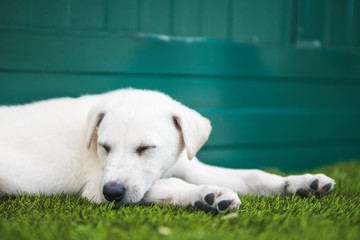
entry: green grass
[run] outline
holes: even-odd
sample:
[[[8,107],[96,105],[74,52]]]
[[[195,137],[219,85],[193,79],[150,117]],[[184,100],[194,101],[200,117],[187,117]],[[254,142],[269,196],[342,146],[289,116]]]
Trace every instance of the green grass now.
[[[154,205],[150,206],[135,206],[125,207],[115,210],[110,205],[102,204],[91,204],[87,200],[74,196],[57,196],[53,197],[39,196],[32,196],[4,197],[0,198],[0,239],[105,239],[109,240],[122,239],[237,239],[289,239],[293,240],[316,239],[359,239],[360,233],[360,162],[349,162],[326,167],[313,172],[322,172],[335,179],[337,183],[334,192],[327,196],[320,198],[303,199],[295,196],[289,197],[264,197],[242,196],[243,205],[238,211],[228,214],[208,214],[189,207],[184,209],[176,207]]]

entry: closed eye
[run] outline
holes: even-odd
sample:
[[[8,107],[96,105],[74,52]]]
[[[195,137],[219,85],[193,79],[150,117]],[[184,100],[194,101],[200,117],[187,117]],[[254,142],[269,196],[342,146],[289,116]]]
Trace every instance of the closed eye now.
[[[156,146],[154,145],[142,145],[137,148],[136,149],[136,153],[140,156],[142,156],[147,150],[156,148]]]
[[[107,154],[109,154],[111,150],[111,148],[108,144],[104,143],[99,143],[99,147],[100,146],[105,150]]]

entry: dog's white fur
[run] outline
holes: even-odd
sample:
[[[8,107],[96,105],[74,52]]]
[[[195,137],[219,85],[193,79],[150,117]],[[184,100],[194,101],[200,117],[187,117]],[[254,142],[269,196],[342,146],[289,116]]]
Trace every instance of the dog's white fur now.
[[[98,95],[88,95],[77,98],[63,98],[44,101],[18,106],[0,107],[0,194],[17,194],[22,192],[51,194],[58,193],[78,193],[87,198],[97,202],[106,201],[102,193],[104,184],[109,182],[123,184],[127,190],[122,203],[152,202],[177,204],[183,206],[194,205],[199,201],[217,209],[220,201],[227,200],[232,203],[225,210],[237,209],[241,202],[236,193],[264,195],[275,194],[294,194],[298,189],[311,190],[310,184],[317,180],[318,186],[313,190],[321,194],[325,194],[331,191],[335,181],[323,175],[306,175],[282,177],[257,170],[237,170],[208,166],[198,161],[195,156],[210,134],[211,128],[209,121],[196,112],[180,104],[164,94],[153,91],[126,89]],[[214,201],[206,201],[205,197],[211,192],[214,196]],[[331,190],[321,188],[331,182]],[[108,154],[106,147],[111,148]]]

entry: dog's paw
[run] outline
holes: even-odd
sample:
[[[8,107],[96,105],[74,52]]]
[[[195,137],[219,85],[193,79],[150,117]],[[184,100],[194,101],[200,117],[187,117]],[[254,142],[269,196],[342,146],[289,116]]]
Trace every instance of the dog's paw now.
[[[236,210],[240,207],[241,201],[239,198],[238,194],[229,189],[207,186],[202,188],[201,192],[198,198],[193,204],[193,206],[206,212],[226,212]]]
[[[334,189],[335,181],[323,174],[318,174],[314,175],[308,174],[303,175],[296,175],[286,177],[285,180],[284,189],[287,194],[292,194],[294,193],[299,196],[304,197],[308,197],[314,195],[319,196],[323,196],[328,194]]]

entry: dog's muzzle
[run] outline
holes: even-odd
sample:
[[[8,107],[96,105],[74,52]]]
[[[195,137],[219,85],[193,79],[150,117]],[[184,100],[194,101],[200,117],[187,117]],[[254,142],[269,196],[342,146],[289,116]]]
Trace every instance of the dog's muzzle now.
[[[111,201],[119,202],[123,199],[126,193],[126,189],[124,185],[115,183],[106,183],[103,187],[103,194],[106,200],[113,202]]]

